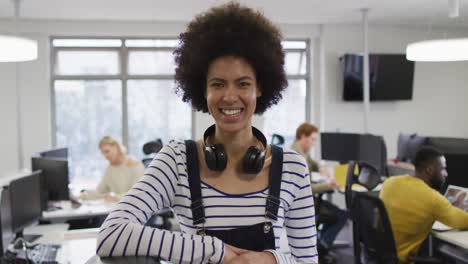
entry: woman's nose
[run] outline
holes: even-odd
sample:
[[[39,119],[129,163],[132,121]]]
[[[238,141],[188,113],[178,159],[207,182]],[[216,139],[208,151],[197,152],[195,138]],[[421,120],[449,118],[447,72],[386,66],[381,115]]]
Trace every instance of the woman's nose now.
[[[231,84],[228,84],[226,87],[225,92],[223,98],[226,101],[233,101],[237,100],[238,96],[238,89],[236,89],[235,85]]]

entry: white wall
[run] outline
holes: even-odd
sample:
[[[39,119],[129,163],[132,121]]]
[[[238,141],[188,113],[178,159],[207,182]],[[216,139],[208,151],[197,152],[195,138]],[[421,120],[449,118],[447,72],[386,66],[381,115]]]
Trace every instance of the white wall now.
[[[30,156],[35,152],[52,147],[51,101],[49,36],[132,36],[175,37],[186,28],[184,23],[142,22],[112,22],[40,21],[24,21],[20,30],[39,41],[39,60],[22,64],[20,68],[21,112],[23,123],[24,165],[29,168]],[[409,102],[375,103],[371,104],[371,132],[385,136],[391,157],[395,152],[396,138],[399,131],[418,132],[431,135],[462,136],[468,137],[468,123],[460,113],[468,113],[468,107],[464,106],[463,99],[468,97],[468,90],[464,84],[468,81],[467,63],[441,63],[423,64],[417,63],[416,68],[414,94],[414,100]],[[363,125],[361,106],[355,103],[346,103],[341,100],[341,77],[337,58],[345,53],[360,51],[362,46],[360,28],[356,26],[331,25],[324,27],[327,94],[326,107],[326,130],[356,131],[361,133]],[[1,124],[0,145],[0,176],[17,169],[17,143],[15,89],[15,67],[11,64],[0,64],[0,120]],[[409,41],[422,39],[426,29],[409,29],[389,27],[370,27],[370,49],[375,52],[404,52],[404,48]],[[289,38],[311,38],[312,44],[316,43],[318,29],[317,25],[281,25],[284,35]],[[195,122],[195,138],[201,137],[205,128],[213,122],[208,115],[196,113]],[[10,31],[11,27],[8,21],[0,21],[0,32]],[[316,76],[317,68],[312,71],[312,96],[316,93],[313,89],[317,86]],[[313,122],[319,108],[317,104],[311,108]],[[255,117],[254,125],[263,128],[262,118]],[[457,32],[446,30],[447,34],[467,35],[467,31]],[[313,54],[314,61],[319,57]]]
[[[114,22],[108,21],[104,22],[62,21],[24,20],[19,30],[29,37],[38,40],[39,46],[39,59],[35,61],[21,64],[20,71],[21,114],[23,129],[24,167],[30,168],[30,156],[39,151],[52,147],[52,130],[50,67],[50,50],[49,41],[51,36],[79,36],[83,37],[98,36],[169,37],[177,37],[185,28],[185,23],[179,22]],[[2,64],[0,68],[0,80],[2,80],[0,94],[0,113],[2,128],[0,140],[1,145],[0,152],[0,177],[18,169],[18,156],[16,118],[15,87],[15,69],[14,64]],[[316,37],[316,27],[308,25],[282,25],[284,34],[291,38],[302,38],[307,39]],[[208,114],[195,113],[195,138],[201,138],[205,128],[214,122]],[[9,32],[12,28],[11,22],[0,20],[0,32]],[[261,129],[263,125],[263,119],[257,116],[254,119],[254,125]]]
[[[16,94],[14,89],[15,85],[15,66],[12,64],[0,64],[0,78],[1,82],[0,87],[0,176],[5,172],[10,171],[18,167],[17,160],[18,162],[17,142],[16,119],[17,115],[16,106]]]
[[[415,66],[413,101],[371,102],[370,125],[370,132],[374,134],[383,135],[386,141],[389,157],[395,157],[398,132],[415,132],[426,135],[457,137],[468,137],[468,108],[466,101],[468,97],[468,62],[438,63],[417,62]],[[331,25],[324,28],[327,83],[326,114],[326,131],[359,132],[364,132],[363,107],[361,103],[351,102],[343,102],[342,97],[342,83],[343,77],[338,58],[346,53],[363,51],[362,30],[360,26],[335,26]],[[375,26],[370,26],[369,37],[370,52],[387,53],[404,53],[406,46],[409,42],[423,40],[427,29]],[[445,36],[464,37],[468,35],[468,30],[443,30],[433,30],[430,37],[437,38]]]

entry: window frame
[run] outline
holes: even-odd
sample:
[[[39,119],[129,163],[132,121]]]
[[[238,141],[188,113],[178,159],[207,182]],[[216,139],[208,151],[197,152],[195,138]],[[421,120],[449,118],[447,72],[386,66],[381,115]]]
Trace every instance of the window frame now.
[[[291,75],[287,74],[287,79],[300,79],[298,80],[304,79],[306,82],[306,96],[305,101],[306,99],[305,108],[306,106],[305,113],[305,121],[311,122],[311,91],[312,87],[311,86],[312,82],[311,63],[312,62],[311,57],[311,38],[286,38],[285,41],[298,41],[305,42],[306,46],[305,48],[288,48],[284,49],[285,53],[290,52],[304,52],[306,57],[305,61],[306,65],[306,69],[304,74]]]
[[[121,82],[122,92],[122,136],[122,144],[127,147],[129,142],[128,111],[128,95],[127,82],[130,80],[174,80],[175,74],[169,74],[163,75],[159,74],[141,75],[130,75],[128,72],[128,56],[131,51],[172,51],[176,48],[166,47],[125,47],[125,40],[142,39],[173,40],[178,38],[164,37],[104,37],[82,36],[52,36],[49,38],[50,52],[50,80],[51,102],[51,121],[52,143],[55,148],[57,145],[56,105],[54,83],[60,80],[75,80],[79,81],[100,80],[117,80]],[[119,58],[119,67],[120,73],[115,75],[60,75],[56,74],[55,69],[57,65],[57,53],[64,50],[67,51],[117,51]],[[66,47],[54,46],[53,41],[57,39],[109,39],[122,41],[120,47],[74,47],[68,46]],[[192,110],[191,117],[191,137],[195,136],[195,114]]]
[[[158,75],[160,74],[150,75],[130,75],[127,68],[129,52],[134,51],[173,51],[176,47],[128,47],[124,45],[126,40],[150,39],[161,40],[174,40],[178,37],[155,37],[149,36],[143,37],[121,36],[123,37],[87,36],[49,36],[50,58],[50,69],[51,121],[52,145],[56,148],[57,142],[56,105],[54,83],[58,80],[119,80],[122,85],[122,144],[128,147],[129,131],[128,123],[127,80],[173,80],[176,74]],[[119,57],[119,64],[120,74],[114,75],[59,75],[55,74],[55,70],[57,57],[57,53],[62,50],[73,51],[98,51],[107,50],[118,51]],[[296,79],[305,80],[306,84],[305,121],[311,122],[311,86],[312,82],[311,65],[311,38],[287,38],[283,41],[300,41],[306,44],[305,48],[285,48],[283,52],[302,52],[306,58],[306,70],[304,74],[287,74],[287,79],[292,80]],[[52,43],[56,39],[109,39],[122,41],[120,47],[57,47]],[[191,139],[196,135],[196,116],[195,111],[191,112]]]

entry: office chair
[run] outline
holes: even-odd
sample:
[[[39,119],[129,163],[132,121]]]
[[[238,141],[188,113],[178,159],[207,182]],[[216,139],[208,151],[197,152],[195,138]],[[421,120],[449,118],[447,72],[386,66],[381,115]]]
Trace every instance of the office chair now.
[[[142,150],[145,155],[149,155],[157,153],[162,149],[163,145],[162,141],[159,137],[158,139],[151,141],[148,142],[144,144]],[[153,159],[153,157],[147,157],[142,159],[142,160],[143,163],[146,169]]]
[[[345,201],[347,209],[350,210],[353,197],[354,193],[352,189],[353,184],[357,184],[366,188],[366,190],[370,191],[377,187],[381,182],[380,174],[377,169],[369,163],[363,162],[349,161],[346,178],[345,193]]]
[[[145,224],[145,226],[148,226],[161,229],[168,230],[172,230],[172,225],[169,219],[174,218],[174,214],[171,208],[165,208],[153,214],[148,220]]]
[[[274,134],[272,135],[271,144],[274,145],[281,146],[283,145],[285,141],[284,137],[278,134]]]
[[[383,202],[377,197],[372,196],[367,193],[362,193],[356,192],[353,197],[350,213],[351,220],[353,221],[353,235],[355,264],[363,263],[390,264],[398,264],[399,262],[395,243],[389,219]],[[407,260],[417,263],[443,263],[439,260],[431,257],[409,256]]]
[[[353,238],[355,262],[357,264],[362,263],[361,253],[363,252],[367,263],[376,263],[380,264],[393,263],[398,263],[398,257],[391,227],[386,210],[382,201],[377,197],[369,192],[357,192],[352,190],[352,185],[357,184],[363,187],[368,191],[373,190],[381,181],[380,174],[376,168],[368,163],[351,161],[348,165],[345,192],[345,200],[349,213],[350,218],[353,223]],[[411,256],[407,259],[419,263],[441,263],[439,260],[428,257],[421,257]]]

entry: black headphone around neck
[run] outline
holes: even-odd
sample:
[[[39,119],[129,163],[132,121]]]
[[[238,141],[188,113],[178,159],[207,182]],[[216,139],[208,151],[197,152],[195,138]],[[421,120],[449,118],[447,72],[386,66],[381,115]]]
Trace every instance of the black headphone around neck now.
[[[252,126],[252,131],[254,136],[260,141],[263,146],[263,150],[259,150],[256,146],[250,146],[246,152],[243,158],[242,163],[242,168],[243,172],[250,174],[255,174],[259,173],[262,169],[264,164],[266,154],[267,144],[266,139],[262,132],[256,128]],[[215,171],[223,171],[226,167],[228,158],[223,145],[221,144],[207,145],[207,140],[209,136],[214,135],[215,131],[215,125],[211,125],[204,133],[203,140],[203,150],[205,158],[205,161],[209,169]]]

